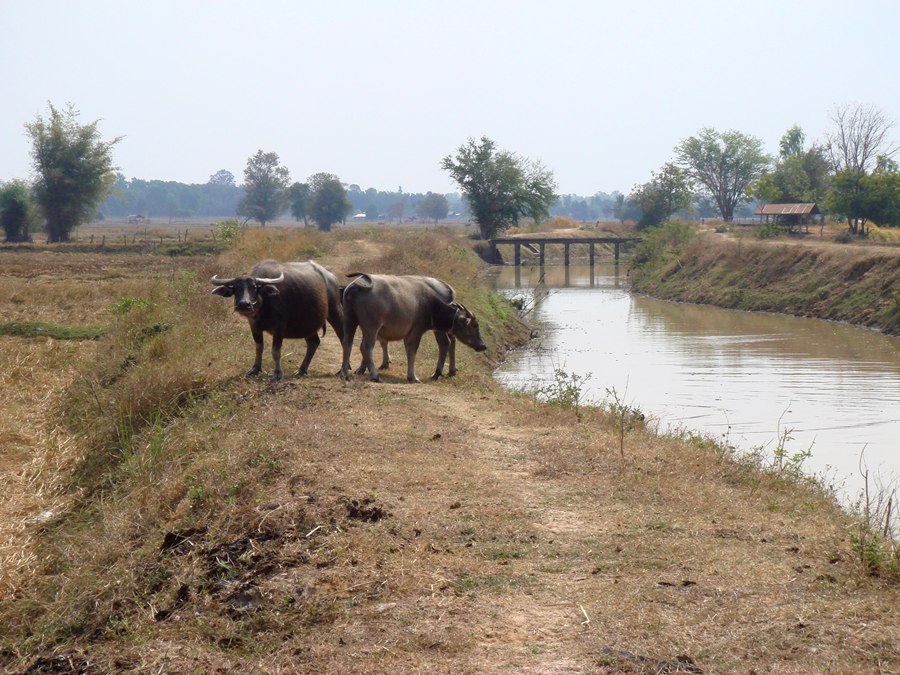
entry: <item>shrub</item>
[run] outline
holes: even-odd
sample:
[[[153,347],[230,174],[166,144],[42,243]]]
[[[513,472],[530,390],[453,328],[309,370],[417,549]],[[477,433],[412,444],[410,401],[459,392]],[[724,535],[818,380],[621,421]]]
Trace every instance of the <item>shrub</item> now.
[[[240,223],[237,219],[229,219],[231,220],[218,221],[212,225],[213,237],[220,239],[228,246],[232,246],[239,240],[242,229]]]

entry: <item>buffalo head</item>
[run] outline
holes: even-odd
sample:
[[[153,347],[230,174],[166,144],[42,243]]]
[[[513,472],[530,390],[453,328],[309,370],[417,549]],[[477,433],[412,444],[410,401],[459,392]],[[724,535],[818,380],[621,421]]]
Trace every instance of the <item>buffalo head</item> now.
[[[456,308],[456,312],[451,330],[451,334],[463,343],[477,352],[485,351],[487,347],[481,336],[477,319],[473,313],[460,303],[452,303]]]
[[[221,279],[216,276],[212,277],[211,283],[217,287],[212,290],[212,294],[224,297],[234,297],[234,308],[236,312],[248,318],[252,318],[260,312],[262,297],[279,295],[279,291],[276,285],[284,280],[283,272],[276,278],[264,278],[248,276],[243,276],[225,279]]]

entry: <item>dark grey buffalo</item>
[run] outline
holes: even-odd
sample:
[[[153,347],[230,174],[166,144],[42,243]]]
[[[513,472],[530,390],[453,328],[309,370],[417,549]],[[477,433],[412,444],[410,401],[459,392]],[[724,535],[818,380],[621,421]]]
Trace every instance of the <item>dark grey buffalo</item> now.
[[[481,337],[477,320],[471,312],[455,300],[453,288],[444,282],[432,277],[379,275],[356,273],[348,275],[354,279],[343,291],[344,327],[342,377],[349,379],[350,359],[353,341],[358,326],[362,331],[361,351],[363,360],[357,373],[368,371],[372,381],[380,381],[372,355],[376,340],[381,343],[383,351],[382,369],[390,363],[387,348],[388,341],[403,340],[407,355],[407,379],[411,382],[419,382],[414,369],[415,358],[423,333],[433,330],[439,349],[439,357],[432,379],[441,377],[448,352],[450,357],[449,376],[456,374],[455,345],[457,339],[477,351],[483,351],[487,348]]]
[[[272,355],[274,362],[273,380],[283,380],[281,365],[281,348],[284,339],[305,339],[307,344],[306,354],[296,374],[305,375],[320,343],[319,330],[324,337],[326,321],[331,324],[339,339],[343,338],[343,324],[340,291],[335,275],[314,261],[282,263],[272,260],[265,260],[254,266],[249,275],[223,279],[214,276],[210,282],[216,286],[211,293],[225,297],[234,297],[234,310],[248,319],[256,349],[254,364],[245,376],[255,376],[260,372],[264,345],[263,332],[272,333]]]

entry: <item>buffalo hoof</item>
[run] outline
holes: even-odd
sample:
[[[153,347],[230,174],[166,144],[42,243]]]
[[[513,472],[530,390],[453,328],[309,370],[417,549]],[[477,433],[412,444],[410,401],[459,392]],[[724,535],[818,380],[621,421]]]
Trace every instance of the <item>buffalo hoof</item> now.
[[[421,380],[417,377],[408,378],[410,377],[407,378],[409,384],[422,384]]]
[[[452,369],[454,370],[449,370],[448,375],[448,377],[454,377],[457,373],[458,372],[457,369]]]
[[[245,373],[245,377],[253,377],[257,376],[260,372],[260,368],[254,367],[253,367]]]
[[[276,382],[283,381],[284,377],[283,378],[283,374],[281,371],[277,371],[272,375],[271,380],[272,382]]]
[[[307,375],[307,369],[301,367],[300,369],[299,367],[296,373],[296,376],[301,377]]]
[[[442,373],[440,371],[436,371],[431,377],[431,381],[436,381],[442,377]]]
[[[382,382],[381,378],[377,375],[375,376],[370,378],[370,381],[373,382],[381,383]]]

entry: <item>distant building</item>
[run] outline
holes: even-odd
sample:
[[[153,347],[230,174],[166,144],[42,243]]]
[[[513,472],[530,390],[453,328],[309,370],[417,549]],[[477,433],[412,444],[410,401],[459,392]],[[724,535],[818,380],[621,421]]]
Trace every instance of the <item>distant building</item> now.
[[[800,226],[806,226],[808,232],[808,225],[815,222],[818,215],[821,219],[822,215],[816,203],[786,203],[782,204],[768,204],[759,206],[754,213],[758,216],[765,216],[765,222],[768,223],[771,216],[776,224],[784,225],[790,231],[798,231]]]

